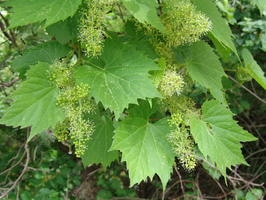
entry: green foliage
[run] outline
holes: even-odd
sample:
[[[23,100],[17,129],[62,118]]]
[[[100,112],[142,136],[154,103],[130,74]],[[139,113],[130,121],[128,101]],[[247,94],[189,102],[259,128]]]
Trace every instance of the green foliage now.
[[[95,96],[96,101],[101,101],[106,108],[108,108],[115,113],[115,117],[119,118],[120,113],[126,108],[127,108],[129,103],[137,103],[137,99],[140,98],[144,99],[147,98],[159,97],[160,96],[149,77],[148,71],[155,70],[157,69],[156,64],[149,58],[143,55],[142,53],[131,46],[114,39],[106,41],[102,56],[99,59],[88,61],[88,65],[77,68],[75,74],[78,83],[85,83],[91,86],[91,93],[94,98]]]
[[[49,35],[56,38],[56,40],[62,44],[65,44],[72,40],[74,40],[77,38],[78,32],[78,27],[76,17],[78,16],[72,16],[74,17],[70,17],[63,21],[60,21],[47,27],[47,29],[46,29]]]
[[[6,88],[2,87],[1,89],[0,98],[0,116],[1,118],[6,111],[6,109],[11,105],[9,104],[13,101],[10,98],[10,96],[14,91],[16,88],[18,84],[18,83],[15,82],[11,87]],[[0,70],[0,84],[2,84],[6,82],[14,81],[15,80],[18,78],[18,74],[17,73],[13,73],[10,67],[7,67]]]
[[[225,100],[223,92],[223,88],[221,80],[225,74],[222,67],[218,57],[217,56],[209,45],[203,42],[197,42],[192,45],[188,46],[178,49],[176,53],[178,58],[184,59],[184,63],[192,79],[196,81],[203,86],[209,89],[211,93],[215,98],[221,102],[225,102]]]
[[[266,1],[264,0],[251,0],[251,3],[255,5],[259,8],[261,15],[265,15],[266,13]]]
[[[51,42],[46,42],[42,44],[38,45],[23,52],[21,56],[16,57],[12,62],[12,67],[15,71],[19,72],[21,77],[23,77],[25,73],[29,68],[30,65],[33,65],[38,63],[39,62],[44,62],[52,64],[55,60],[60,58],[66,56],[70,50],[68,47],[62,45],[57,42],[53,41],[49,41]]]
[[[249,190],[250,191],[245,192],[241,190],[237,190],[239,189],[233,191],[235,195],[235,199],[236,198],[240,200],[259,200],[263,199],[264,193],[263,195],[263,190],[262,190],[258,188],[253,188]]]
[[[27,78],[13,94],[14,102],[10,108],[6,111],[5,115],[1,118],[0,122],[10,126],[25,128],[31,126],[31,133],[29,139],[39,133],[48,129],[49,128],[54,127],[56,123],[64,119],[64,115],[62,109],[56,106],[56,97],[58,94],[58,90],[51,84],[47,78],[48,73],[49,65],[45,63],[40,63],[33,65],[27,74]]]
[[[158,6],[155,1],[137,0],[122,0],[122,2],[124,5],[128,10],[138,21],[142,23],[146,23],[151,25],[161,31],[164,32],[164,28],[165,29],[160,19],[157,14],[157,8]]]
[[[196,5],[197,9],[198,9],[204,13],[211,19],[212,23],[211,35],[212,35],[211,39],[215,38],[221,45],[232,50],[237,56],[237,51],[234,44],[232,40],[232,33],[226,21],[224,20],[216,7],[215,3],[210,0],[192,0],[192,2]]]
[[[74,198],[70,197],[71,191],[80,184],[81,180],[79,175],[82,168],[81,162],[74,160],[51,143],[51,139],[48,134],[45,133],[38,137],[38,141],[36,141],[29,146],[31,154],[30,166],[20,182],[19,186],[15,188],[15,190],[10,193],[7,198],[2,198],[5,200],[13,200],[18,198],[22,200],[43,199],[43,200],[47,199],[60,200],[69,195],[69,200]],[[8,129],[1,129],[0,136],[1,143],[0,150],[1,160],[0,169],[9,169],[9,167],[14,167],[5,173],[1,173],[0,178],[1,185],[13,179],[17,178],[17,176],[21,171],[24,159],[23,158],[23,152],[20,148],[24,141],[24,136],[23,138],[24,131],[18,131],[10,128]],[[38,151],[34,151],[34,149],[38,149]],[[18,161],[19,165],[15,165]]]
[[[243,77],[243,82],[253,78],[265,89],[266,83],[263,71],[247,49],[241,51],[242,64],[238,56],[238,52],[234,44],[231,30],[212,0],[170,1],[120,0],[99,1],[93,0],[50,0],[46,1],[36,0],[10,0],[3,3],[6,13],[0,18],[2,34],[9,39],[12,51],[1,55],[1,65],[8,66],[10,62],[13,69],[19,73],[20,79],[27,75],[11,97],[13,78],[1,79],[1,90],[8,88],[6,96],[14,100],[1,119],[0,123],[9,126],[25,128],[31,127],[30,139],[37,134],[49,130],[54,138],[71,148],[74,144],[76,157],[81,157],[85,166],[99,163],[106,167],[110,166],[113,160],[118,160],[120,152],[129,172],[131,186],[158,175],[165,189],[177,157],[184,169],[192,170],[203,158],[214,164],[214,171],[220,171],[226,178],[226,169],[239,164],[247,164],[241,151],[241,142],[254,141],[254,137],[240,127],[234,119],[228,105],[236,104],[235,99],[230,96],[230,92],[240,91],[226,77],[235,80],[232,76]],[[264,49],[263,39],[265,35],[262,21],[256,20],[256,30],[261,42],[256,50]],[[245,27],[249,35],[254,29],[254,23],[241,23],[242,18],[229,21],[237,24],[238,28]],[[49,193],[51,199],[59,195],[57,190],[44,188],[35,198],[42,198]],[[108,188],[114,191],[107,198],[113,195],[124,196],[119,188],[120,182],[112,179],[113,187]],[[240,108],[236,109],[240,113],[253,104],[243,99],[237,103]],[[224,10],[226,17],[232,17],[232,11]],[[258,1],[253,1],[260,9],[264,9]],[[21,56],[17,56],[17,52],[24,49]],[[202,155],[197,157],[198,149]],[[6,29],[10,20],[10,29]],[[1,110],[5,110],[10,101]],[[238,41],[237,45],[245,44]],[[207,94],[208,89],[211,95]]]
[[[106,200],[114,198],[130,198],[135,199],[133,198],[137,195],[136,194],[132,188],[126,188],[125,184],[122,180],[127,178],[125,171],[115,163],[114,162],[113,166],[108,169],[100,171],[98,176],[97,177],[97,186],[101,189],[97,192],[96,199],[99,200]]]
[[[74,0],[76,1],[68,0],[50,0],[46,1],[38,0],[10,0],[4,4],[12,7],[11,11],[10,22],[10,28],[14,28],[14,27],[26,25],[32,23],[45,21],[45,26],[48,26],[62,20],[64,20],[69,17],[74,15],[78,8],[81,3],[81,0]]]
[[[116,151],[111,151],[109,150],[111,146],[112,142],[113,133],[114,129],[112,121],[107,117],[103,116],[102,117],[96,116],[95,116],[94,120],[93,120],[96,125],[95,126],[95,130],[92,136],[91,140],[90,140],[86,143],[87,148],[83,156],[82,155],[82,160],[84,165],[88,166],[95,163],[100,163],[105,167],[110,166],[111,162],[117,159],[118,159],[118,152]]]
[[[190,124],[191,128],[191,132],[195,141],[198,145],[199,149],[206,158],[210,158],[211,161],[216,164],[217,167],[225,177],[226,172],[226,168],[231,168],[231,166],[239,164],[247,164],[241,152],[241,148],[242,146],[240,142],[254,141],[256,138],[243,129],[232,119],[233,115],[231,111],[217,101],[213,100],[204,103],[202,107],[202,114],[201,118],[196,117],[192,117]]]
[[[172,170],[172,166],[174,162],[174,155],[170,145],[167,140],[167,136],[170,131],[166,118],[154,123],[149,122],[150,117],[154,111],[149,105],[148,101],[140,101],[139,106],[135,105],[129,110],[129,116],[119,124],[118,128],[115,131],[114,141],[111,149],[120,150],[122,153],[122,161],[126,161],[130,179],[131,185],[133,185],[140,182],[148,177],[152,178],[156,173],[160,178],[164,188],[165,188],[170,176]]]
[[[242,57],[244,61],[245,67],[246,72],[253,78],[265,89],[266,89],[266,78],[263,71],[254,59],[252,55],[247,49],[243,49],[242,52]]]

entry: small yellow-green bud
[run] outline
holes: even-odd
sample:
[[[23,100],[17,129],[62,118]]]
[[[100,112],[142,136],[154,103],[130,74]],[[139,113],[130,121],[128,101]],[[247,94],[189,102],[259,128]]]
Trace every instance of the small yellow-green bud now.
[[[56,124],[56,125],[53,132],[54,132],[54,134],[58,141],[63,142],[67,141],[69,138],[69,122],[68,120],[64,120],[63,122]]]
[[[72,69],[67,65],[63,63],[59,62],[56,62],[51,66],[50,79],[57,87],[61,89],[67,87],[72,84],[73,84]]]
[[[180,94],[182,91],[184,84],[184,82],[182,76],[175,71],[170,69],[165,71],[164,75],[163,75],[159,85],[159,89],[163,95],[163,96],[168,97],[172,96],[175,94],[180,95]]]
[[[168,141],[169,141],[172,147],[173,151],[174,151],[183,167],[188,170],[192,170],[195,168],[196,164],[195,153],[193,149],[194,145],[192,140],[189,138],[187,129],[183,127],[182,128],[176,127],[176,129],[171,132],[168,137]]]
[[[58,123],[54,129],[54,134],[57,139],[62,142],[68,141],[74,144],[76,150],[75,153],[78,158],[83,155],[86,149],[86,144],[94,130],[94,126],[92,122],[84,117],[85,115],[93,110],[91,99],[89,95],[89,86],[83,83],[79,84],[76,84],[73,75],[71,66],[64,65],[63,63],[55,63],[52,67],[50,76],[50,80],[56,85],[59,90],[59,94],[57,97],[57,105],[63,108],[65,112],[66,118],[62,123]]]
[[[86,54],[93,57],[95,56],[99,56],[102,52],[104,39],[107,35],[105,32],[105,28],[104,24],[106,15],[110,10],[112,5],[118,1],[116,0],[105,0],[107,1],[101,0],[87,0],[86,2],[87,4],[87,8],[83,10],[82,15],[82,17],[79,26],[79,39],[82,46],[85,50]]]
[[[165,34],[167,45],[171,47],[182,45],[186,43],[192,43],[198,41],[200,37],[210,31],[212,26],[211,22],[205,15],[200,12],[196,10],[193,4],[187,0],[168,0],[163,2],[163,13],[161,17],[164,25],[167,30]]]

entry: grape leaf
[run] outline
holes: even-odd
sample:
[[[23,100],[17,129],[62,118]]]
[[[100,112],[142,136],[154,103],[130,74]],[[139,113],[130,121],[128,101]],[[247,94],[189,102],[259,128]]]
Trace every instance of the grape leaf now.
[[[5,125],[24,128],[31,126],[31,131],[30,135],[29,140],[34,136],[39,133],[53,126],[58,122],[64,120],[64,115],[62,110],[56,106],[56,98],[58,91],[56,87],[51,84],[47,77],[48,76],[49,64],[45,63],[38,63],[30,68],[27,74],[27,78],[13,94],[14,101],[10,108],[8,108],[6,112],[2,118],[1,117],[0,123]]]
[[[133,45],[137,50],[143,52],[143,54],[144,54],[152,59],[154,59],[158,58],[158,56],[155,51],[153,46],[149,40],[150,38],[146,36],[145,35],[143,32],[139,31],[136,24],[135,24],[131,21],[130,21],[126,23],[125,28],[125,35],[123,38],[126,43],[127,41],[127,44]]]
[[[152,178],[156,174],[160,177],[164,189],[170,177],[174,163],[174,154],[168,141],[167,140],[167,135],[170,131],[166,118],[151,124],[149,120],[150,115],[153,114],[153,110],[150,106],[149,102],[145,101],[140,101],[140,106],[135,105],[129,111],[129,115],[126,119],[119,123],[119,125],[115,132],[114,140],[111,149],[114,150],[120,150],[122,153],[122,161],[126,161],[130,179],[132,185],[140,182],[148,177]]]
[[[230,110],[215,100],[204,102],[202,109],[202,119],[194,117],[190,120],[190,126],[192,135],[195,141],[198,145],[199,149],[204,156],[214,162],[224,177],[226,174],[226,168],[230,168],[235,165],[242,164],[247,164],[242,154],[241,149],[242,146],[240,142],[254,141],[256,138],[246,131],[241,128],[233,119],[233,115]]]
[[[210,37],[211,40],[215,39],[235,53],[238,57],[238,54],[235,46],[232,40],[233,35],[229,26],[226,21],[222,17],[218,9],[215,4],[212,0],[192,0],[192,1],[199,11],[203,12],[207,16],[209,17],[212,22],[212,26],[211,35],[214,37]]]
[[[256,80],[265,90],[266,88],[266,78],[263,71],[254,59],[252,55],[248,49],[243,49],[241,53],[244,61],[245,67],[250,76]]]
[[[93,121],[95,125],[95,130],[90,141],[86,144],[87,148],[83,156],[82,155],[82,160],[83,164],[87,166],[94,163],[100,163],[105,167],[106,167],[110,165],[112,161],[116,160],[118,157],[118,151],[109,151],[110,148],[112,143],[112,138],[114,134],[114,128],[111,120],[104,116],[103,117],[99,117],[95,118],[95,116]]]
[[[188,46],[177,49],[177,55],[183,59],[184,59],[185,65],[192,79],[196,81],[203,86],[209,89],[211,93],[215,98],[221,102],[225,103],[226,101],[224,97],[222,82],[221,80],[223,76],[225,76],[222,66],[218,58],[211,48],[207,43],[203,42],[198,42]]]
[[[55,37],[57,41],[61,43],[61,44],[65,44],[70,41],[76,39],[78,34],[78,26],[76,14],[74,17],[70,17],[67,19],[63,21],[60,21],[47,27],[47,29],[46,29],[49,35]]]
[[[143,99],[148,98],[159,97],[160,95],[149,78],[148,71],[155,70],[158,68],[150,58],[146,57],[140,52],[136,50],[133,46],[121,43],[117,40],[107,40],[105,44],[102,56],[96,60],[91,60],[89,65],[76,68],[75,75],[77,82],[81,82],[89,84],[91,88],[90,93],[95,97],[96,101],[101,101],[106,108],[110,108],[115,114],[116,118],[119,118],[120,113],[127,107],[129,103],[137,103],[137,98]]]
[[[122,1],[124,5],[128,10],[139,22],[143,23],[147,23],[151,25],[156,28],[162,32],[164,32],[164,27],[160,19],[157,14],[157,10],[158,4],[157,5],[156,1],[138,0],[122,0]]]
[[[45,26],[48,26],[61,20],[63,20],[71,16],[73,16],[82,2],[82,0],[44,0],[46,1],[40,0],[8,0],[4,5],[12,7],[10,14],[10,28],[26,25],[32,23],[45,21]]]
[[[22,55],[15,58],[11,65],[14,70],[20,73],[20,75],[22,78],[30,65],[34,65],[40,61],[41,62],[53,63],[55,60],[65,56],[69,53],[70,49],[66,46],[62,45],[59,43],[54,41],[50,41],[39,45],[25,51]]]

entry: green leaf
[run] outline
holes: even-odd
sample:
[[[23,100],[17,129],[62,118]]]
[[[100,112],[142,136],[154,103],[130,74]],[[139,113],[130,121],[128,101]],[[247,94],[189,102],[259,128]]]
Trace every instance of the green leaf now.
[[[123,38],[124,41],[133,46],[139,51],[143,52],[143,54],[144,54],[152,59],[154,59],[158,58],[153,46],[149,40],[149,37],[146,37],[144,33],[138,30],[137,25],[135,24],[131,21],[130,21],[126,23],[125,28],[125,35]]]
[[[223,45],[228,48],[232,51],[238,56],[238,54],[234,44],[232,40],[233,35],[230,28],[225,19],[223,19],[218,9],[215,4],[212,0],[192,0],[192,1],[199,11],[203,12],[207,16],[209,17],[212,22],[212,27],[213,25],[211,32],[212,37],[210,37],[212,40],[215,39],[221,43]]]
[[[8,0],[4,5],[12,7],[10,14],[10,28],[26,25],[32,23],[45,21],[45,26],[48,26],[61,20],[63,20],[71,16],[73,16],[82,2],[82,0],[44,0],[46,1],[40,0]]]
[[[203,42],[198,42],[188,46],[177,49],[178,56],[184,58],[185,65],[192,79],[194,80],[203,86],[209,89],[211,93],[215,98],[221,102],[226,103],[224,96],[222,82],[222,78],[225,74],[222,67],[220,62],[217,56],[213,51],[213,50],[207,43]]]
[[[27,78],[13,94],[14,102],[4,115],[0,122],[0,123],[5,125],[24,128],[31,126],[31,131],[30,135],[29,140],[34,136],[39,133],[53,126],[58,122],[64,120],[64,115],[62,110],[56,106],[56,98],[58,91],[55,86],[52,85],[48,79],[49,64],[45,63],[38,63],[30,68],[27,74]]]
[[[91,88],[91,94],[95,97],[96,101],[101,101],[106,108],[110,108],[115,114],[116,118],[119,118],[120,113],[127,107],[129,103],[137,103],[137,98],[143,99],[148,98],[159,97],[160,95],[149,78],[148,71],[155,70],[158,68],[152,60],[145,56],[130,45],[124,44],[116,40],[107,40],[104,49],[102,56],[96,60],[91,60],[89,65],[76,68],[75,75],[77,82],[81,82],[89,84]]]
[[[252,55],[248,49],[243,49],[241,53],[242,57],[244,61],[245,67],[250,76],[256,80],[265,90],[266,88],[266,78],[263,71],[254,59]]]
[[[95,130],[93,134],[91,139],[87,144],[87,148],[83,156],[82,155],[82,160],[83,164],[87,166],[92,164],[95,163],[100,163],[105,167],[109,166],[110,165],[112,161],[116,160],[118,157],[118,151],[109,151],[110,148],[112,143],[112,138],[114,134],[114,129],[112,121],[108,118],[104,116],[102,117],[97,117],[97,119],[94,118]]]
[[[128,10],[139,22],[143,23],[147,23],[151,25],[156,28],[162,32],[164,32],[164,27],[160,19],[157,14],[157,10],[158,4],[157,5],[156,1],[138,0],[122,0],[122,1],[124,5]]]
[[[145,101],[141,101],[139,106],[135,105],[132,109],[129,110],[129,115],[126,119],[119,123],[118,127],[115,131],[114,141],[111,149],[122,151],[122,161],[126,161],[130,179],[132,185],[140,182],[148,177],[152,178],[156,174],[160,177],[164,189],[170,177],[174,163],[174,155],[170,145],[167,140],[167,134],[170,132],[167,120],[163,119],[154,123],[149,123],[149,117],[153,114],[153,110],[150,106],[149,102]]]
[[[257,6],[260,11],[261,15],[266,15],[266,0],[251,0],[251,3]]]
[[[245,196],[245,199],[248,200],[260,200],[264,198],[265,192],[263,192],[263,189],[257,188],[251,188],[250,191],[249,190]]]
[[[215,100],[204,102],[202,109],[202,119],[194,117],[190,120],[190,126],[192,135],[195,141],[198,145],[199,149],[206,159],[208,158],[215,163],[218,169],[219,169],[223,176],[226,176],[226,168],[230,168],[235,165],[242,164],[247,164],[242,154],[241,149],[242,146],[240,142],[254,141],[256,138],[246,131],[241,128],[233,119],[233,115],[230,110]]]
[[[14,70],[20,73],[20,77],[21,75],[23,77],[30,65],[33,65],[39,62],[46,62],[52,64],[55,60],[65,56],[69,53],[70,49],[66,46],[62,45],[59,43],[54,41],[50,41],[39,45],[25,51],[22,55],[15,58],[11,65]]]
[[[56,40],[62,44],[65,44],[72,40],[76,39],[78,34],[78,27],[77,20],[74,16],[63,21],[58,22],[47,27],[47,29],[46,29],[49,35],[55,38],[56,38]]]

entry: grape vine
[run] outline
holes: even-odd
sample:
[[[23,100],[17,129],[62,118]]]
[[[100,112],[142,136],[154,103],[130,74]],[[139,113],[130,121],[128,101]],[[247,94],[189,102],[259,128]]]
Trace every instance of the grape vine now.
[[[226,176],[226,170],[233,166],[246,163],[241,151],[241,143],[255,140],[256,138],[241,128],[233,118],[233,113],[229,110],[226,100],[226,91],[221,81],[227,77],[221,62],[224,58],[220,52],[227,52],[236,59],[241,59],[234,47],[229,26],[223,20],[212,0],[164,0],[160,1],[132,0],[75,0],[64,0],[65,9],[61,9],[61,0],[49,0],[44,10],[42,0],[36,0],[26,9],[22,6],[28,4],[27,0],[22,0],[17,4],[12,1],[4,3],[10,11],[11,28],[37,23],[43,29],[43,43],[37,47],[26,51],[16,58],[11,65],[20,65],[21,78],[25,78],[23,72],[27,71],[26,77],[14,93],[13,102],[0,120],[1,124],[16,127],[31,127],[30,139],[36,135],[48,129],[52,131],[57,140],[75,146],[75,154],[88,164],[95,162],[108,166],[121,155],[121,161],[126,161],[132,186],[157,174],[160,178],[164,188],[169,180],[176,157],[183,168],[190,172],[204,159],[208,159],[217,169],[221,175]],[[244,71],[259,82],[263,87],[265,83],[264,76],[249,52],[243,52],[249,57],[243,61],[248,67]],[[50,10],[60,10],[55,17],[50,14]],[[21,18],[27,10],[32,10],[25,19]],[[38,8],[44,11],[36,14]],[[252,70],[250,66],[255,66],[256,71]]]

